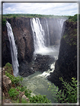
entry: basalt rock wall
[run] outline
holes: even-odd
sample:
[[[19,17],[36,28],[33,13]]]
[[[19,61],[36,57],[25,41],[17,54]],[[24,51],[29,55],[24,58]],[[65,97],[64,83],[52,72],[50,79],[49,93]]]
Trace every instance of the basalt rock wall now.
[[[19,17],[21,18],[11,18],[6,20],[11,24],[11,25],[15,40],[16,45],[17,47],[18,55],[19,67],[19,71],[23,70],[21,71],[23,71],[23,74],[25,70],[28,71],[25,69],[24,71],[24,68],[21,68],[21,65],[24,64],[23,67],[24,65],[28,66],[28,63],[31,62],[33,54],[34,49],[33,42],[32,32],[30,22],[30,18],[23,18]],[[4,66],[7,62],[12,63],[10,49],[10,45],[7,33],[7,29],[5,24],[2,28],[2,66]]]
[[[33,72],[30,68],[27,67],[29,66],[28,63],[30,63],[32,61],[34,49],[34,45],[32,31],[31,27],[30,18],[21,17],[17,17],[15,18],[8,18],[6,19],[11,25],[15,40],[16,46],[17,46],[18,56],[19,66],[19,70],[23,75],[24,77],[24,73],[27,77],[26,72],[27,74],[27,70],[29,70],[30,73],[34,73]],[[53,18],[55,19],[51,18],[39,18],[43,29],[45,33],[46,44],[48,47],[48,37],[50,41],[50,45],[58,45],[59,43],[60,38],[59,34],[60,30],[59,31],[60,27],[59,28],[58,23],[59,19]],[[6,25],[5,24],[2,28],[2,66],[4,66],[7,62],[12,63],[11,59],[10,46],[8,38]],[[29,76],[29,73],[28,74]]]
[[[63,34],[60,45],[59,56],[57,62],[56,60],[55,68],[54,72],[50,74],[51,75],[47,78],[52,82],[57,86],[60,88],[62,87],[62,83],[59,79],[61,76],[64,80],[65,81],[70,82],[72,77],[78,78],[77,77],[77,22],[69,22],[68,20],[63,24],[65,25],[65,29],[63,29]]]

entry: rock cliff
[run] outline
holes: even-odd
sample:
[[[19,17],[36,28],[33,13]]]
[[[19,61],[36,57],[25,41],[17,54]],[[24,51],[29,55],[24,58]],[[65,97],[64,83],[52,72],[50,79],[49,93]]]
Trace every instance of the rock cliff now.
[[[65,25],[65,29],[63,29],[63,35],[61,40],[59,54],[57,62],[56,60],[55,68],[54,72],[50,74],[51,75],[47,78],[57,86],[60,88],[62,87],[61,81],[58,79],[61,77],[65,80],[63,81],[67,81],[67,82],[71,81],[72,76],[73,77],[77,78],[77,22],[73,22],[68,20],[63,24]]]
[[[6,19],[11,25],[15,40],[16,45],[17,45],[18,56],[19,66],[19,73],[20,71],[21,75],[26,76],[28,76],[28,75],[33,73],[33,70],[30,69],[29,64],[32,60],[34,48],[32,31],[31,27],[30,18],[20,17],[13,18],[15,17],[11,18],[8,18]],[[40,18],[40,20],[41,24],[46,36],[45,38],[47,42],[46,41],[46,46],[50,46],[47,44],[49,43],[48,38],[49,34],[50,36],[50,45],[58,45],[59,43],[60,37],[59,33],[60,35],[60,24],[58,28],[58,25],[60,23],[58,23],[60,20],[56,18],[52,19],[54,18]],[[2,52],[2,66],[4,66],[7,62],[12,63],[11,59],[10,46],[7,34],[7,29],[5,23],[2,28],[2,49],[3,47]]]
[[[19,17],[21,18],[17,17],[19,18],[13,18],[7,19],[7,20],[11,25],[13,32],[15,40],[15,42],[17,46],[18,55],[19,67],[20,65],[19,70],[24,72],[25,70],[24,71],[22,69],[24,68],[21,68],[21,65],[24,64],[23,67],[24,65],[29,66],[27,65],[30,61],[31,63],[31,61],[33,54],[34,47],[33,44],[33,40],[31,27],[30,22],[30,18],[23,18]],[[2,61],[3,59],[2,63],[3,67],[7,62],[13,63],[11,61],[10,46],[7,34],[7,29],[5,24],[3,27],[2,36],[3,34],[2,39],[3,39],[2,42],[2,48],[3,46],[2,53]],[[26,70],[26,71],[30,71],[28,70]],[[25,61],[27,62],[24,62]]]

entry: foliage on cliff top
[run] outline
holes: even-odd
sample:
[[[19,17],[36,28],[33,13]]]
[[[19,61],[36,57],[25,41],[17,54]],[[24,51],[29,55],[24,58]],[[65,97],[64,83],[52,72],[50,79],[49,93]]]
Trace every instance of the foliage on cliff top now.
[[[52,15],[47,15],[35,14],[5,14],[4,13],[3,18],[7,18],[20,17],[33,18],[37,17],[40,18],[53,18],[53,17],[57,18],[61,17],[60,18],[64,17],[68,17],[69,16],[64,16]]]
[[[67,44],[69,44],[71,46],[77,46],[77,14],[73,16],[68,17],[70,18],[66,21],[66,26],[67,28],[65,32],[64,33],[63,38]]]
[[[76,19],[79,19],[80,22],[80,14],[76,14],[73,16],[69,16],[68,21],[70,22],[74,22],[79,21]]]
[[[2,20],[2,26],[5,26],[6,24],[6,19],[4,17]]]

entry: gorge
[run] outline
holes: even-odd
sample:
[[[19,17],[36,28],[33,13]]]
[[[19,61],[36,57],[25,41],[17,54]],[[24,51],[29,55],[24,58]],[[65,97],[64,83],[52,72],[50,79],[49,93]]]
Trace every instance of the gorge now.
[[[6,19],[11,25],[14,36],[15,42],[17,49],[18,54],[17,57],[19,64],[19,74],[24,77],[24,79],[23,84],[27,85],[30,89],[30,86],[34,91],[34,93],[37,92],[36,94],[41,93],[41,92],[44,94],[48,93],[47,95],[51,96],[50,95],[46,89],[46,91],[45,90],[48,86],[47,84],[52,82],[53,83],[60,88],[63,86],[59,80],[59,77],[63,77],[64,80],[69,82],[73,76],[77,78],[77,22],[71,22],[64,17],[54,18],[32,18],[18,17],[16,18],[8,18]],[[12,60],[11,53],[11,49],[8,36],[6,24],[5,26],[4,24],[2,33],[3,35],[2,40],[3,44],[2,42],[3,49],[2,50],[2,63],[3,67],[7,62],[9,62],[13,64],[11,60]],[[45,91],[45,92],[46,93],[42,92],[43,91]],[[48,97],[50,100],[52,97],[51,98]],[[49,79],[51,82],[48,81]],[[24,82],[28,81],[27,82],[27,83]],[[41,89],[38,88],[42,87],[41,88]],[[54,102],[54,101],[55,100],[51,101]]]

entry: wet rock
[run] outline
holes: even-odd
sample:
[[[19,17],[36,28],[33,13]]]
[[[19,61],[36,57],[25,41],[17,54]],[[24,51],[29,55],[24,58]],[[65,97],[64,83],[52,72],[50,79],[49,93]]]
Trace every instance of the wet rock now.
[[[38,71],[39,71],[43,72],[48,70],[49,68],[50,70],[50,64],[51,64],[56,60],[48,55],[43,55],[37,54],[34,60],[33,61],[33,66],[32,64],[33,70]]]
[[[29,64],[25,61],[21,63],[19,69],[19,74],[24,77],[28,76],[34,73],[34,69],[33,71],[29,66]]]
[[[13,32],[15,40],[16,46],[17,44],[18,54],[18,59],[20,64],[24,59],[28,62],[30,62],[32,59],[34,47],[33,42],[32,32],[30,22],[30,18],[28,18],[18,17],[17,19],[16,17],[14,21],[14,18],[11,18],[7,19],[8,21],[11,25]],[[7,62],[12,63],[11,60],[11,56],[10,45],[7,33],[7,30],[6,25],[2,27],[3,31],[2,29],[2,36],[3,34],[2,41],[2,48],[3,46],[2,53],[2,61],[3,59],[2,63],[3,67]]]

